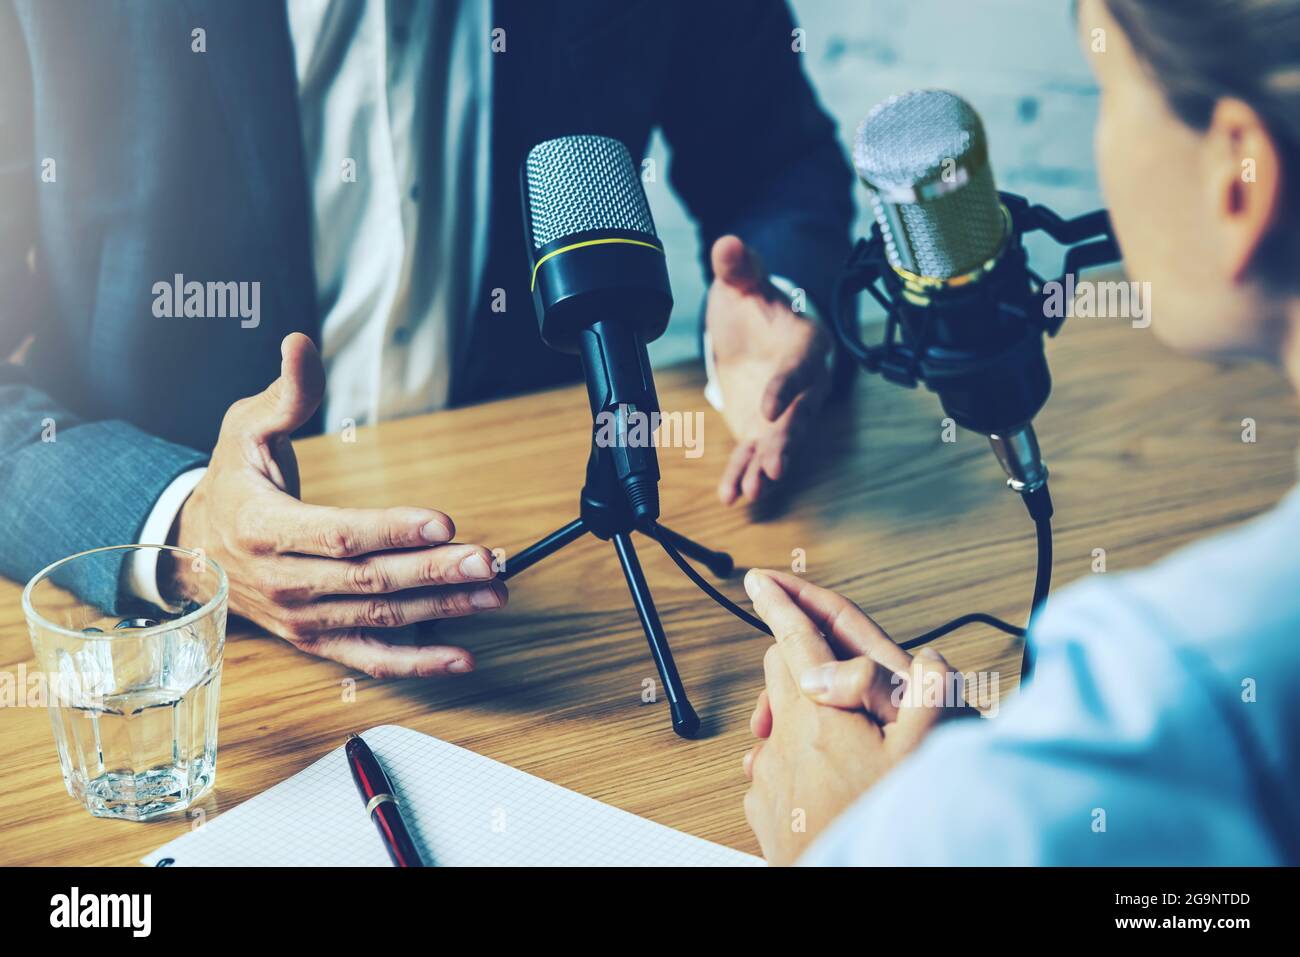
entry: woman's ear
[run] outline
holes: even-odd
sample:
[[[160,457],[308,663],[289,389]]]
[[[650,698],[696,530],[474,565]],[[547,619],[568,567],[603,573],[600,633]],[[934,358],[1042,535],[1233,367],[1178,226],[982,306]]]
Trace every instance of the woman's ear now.
[[[1220,262],[1228,278],[1235,283],[1245,281],[1263,242],[1280,214],[1284,173],[1277,144],[1260,115],[1248,104],[1236,98],[1224,98],[1216,104],[1205,138],[1207,165],[1207,183],[1211,192],[1212,212],[1219,226],[1218,235]]]

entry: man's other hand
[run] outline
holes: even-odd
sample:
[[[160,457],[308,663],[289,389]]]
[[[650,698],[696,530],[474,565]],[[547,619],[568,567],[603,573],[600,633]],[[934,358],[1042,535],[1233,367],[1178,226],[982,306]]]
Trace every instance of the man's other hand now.
[[[376,677],[424,676],[471,671],[474,657],[465,649],[412,642],[403,627],[504,606],[507,590],[495,577],[491,554],[482,546],[452,543],[455,528],[449,516],[431,509],[414,507],[367,509],[326,507],[301,503],[298,467],[289,436],[312,417],[324,394],[324,369],[314,344],[297,332],[283,340],[281,376],[262,393],[234,403],[225,416],[208,469],[181,511],[171,537],[179,547],[202,551],[227,571],[230,609],[311,654],[328,658]],[[160,571],[163,590],[184,595],[188,563],[176,561]]]
[[[737,444],[723,472],[718,489],[719,498],[728,506],[740,498],[748,502],[758,501],[771,486],[787,477],[790,459],[808,433],[830,390],[829,360],[834,346],[830,335],[816,319],[794,312],[787,297],[774,287],[756,254],[735,236],[723,236],[714,243],[711,254],[714,277],[707,299],[706,322],[723,403],[722,413]]]

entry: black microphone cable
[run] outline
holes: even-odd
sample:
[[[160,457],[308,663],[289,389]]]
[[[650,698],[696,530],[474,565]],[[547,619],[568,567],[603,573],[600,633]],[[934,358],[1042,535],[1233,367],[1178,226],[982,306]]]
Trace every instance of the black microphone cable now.
[[[1046,483],[1035,489],[1020,493],[1035,526],[1037,549],[1037,557],[1034,588],[1027,627],[1018,627],[994,616],[983,613],[973,613],[962,616],[917,637],[901,643],[900,647],[907,650],[926,644],[970,624],[979,623],[987,624],[1023,640],[1020,680],[1023,685],[1032,675],[1034,660],[1029,638],[1034,625],[1045,608],[1051,582],[1053,559],[1053,543],[1051,521],[1053,507]]]
[[[742,621],[754,628],[771,636],[771,630],[762,620],[742,609],[715,588],[691,565],[683,557],[661,532],[661,526],[654,520],[642,524],[643,533],[658,542],[669,557],[694,584],[723,608]]]
[[[1053,547],[1051,523],[1052,507],[1050,495],[1045,484],[1034,490],[1020,493],[1035,524],[1037,545],[1037,563],[1034,589],[1028,627],[1017,626],[993,615],[980,612],[963,615],[916,637],[898,643],[901,648],[910,651],[972,624],[985,624],[1024,640],[1020,679],[1022,685],[1030,679],[1034,661],[1027,635],[1044,609],[1050,587],[1053,559]],[[738,606],[715,588],[660,534],[657,521],[642,524],[642,531],[660,544],[667,555],[693,583],[720,606],[740,620],[770,637],[773,632],[763,621]]]

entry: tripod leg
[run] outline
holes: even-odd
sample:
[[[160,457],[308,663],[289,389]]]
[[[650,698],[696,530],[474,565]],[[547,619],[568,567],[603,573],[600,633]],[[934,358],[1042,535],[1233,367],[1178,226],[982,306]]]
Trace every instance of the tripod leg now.
[[[612,537],[615,547],[654,659],[668,696],[674,731],[683,738],[692,738],[699,729],[700,721],[686,697],[647,583],[629,535],[625,533],[617,533]]]
[[[658,523],[654,523],[651,527],[639,529],[645,534],[657,541],[665,541],[683,555],[703,564],[718,578],[727,578],[734,570],[734,561],[728,553],[712,550]]]
[[[498,576],[503,581],[523,571],[586,534],[587,529],[583,520],[578,518],[530,546],[516,556],[507,559],[505,567]]]

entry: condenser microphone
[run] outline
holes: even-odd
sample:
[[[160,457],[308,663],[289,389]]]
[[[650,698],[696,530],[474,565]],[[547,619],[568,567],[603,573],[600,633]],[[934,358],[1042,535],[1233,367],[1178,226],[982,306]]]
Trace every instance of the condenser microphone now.
[[[873,109],[858,129],[854,147],[855,168],[869,191],[884,252],[905,306],[899,312],[904,340],[918,350],[918,374],[939,397],[945,411],[960,426],[988,436],[1013,489],[1033,492],[1048,479],[1031,422],[1049,397],[1051,381],[1042,346],[1042,328],[1033,318],[1037,294],[1010,214],[996,188],[983,124],[974,109],[960,97],[944,91],[922,90],[893,97]]]
[[[858,241],[837,286],[831,314],[840,343],[868,370],[909,388],[923,383],[937,395],[947,415],[964,428],[987,435],[1012,489],[1019,493],[1036,526],[1038,557],[1030,623],[1045,606],[1052,573],[1051,519],[1053,507],[1032,422],[1049,397],[1051,382],[1044,351],[1044,337],[1058,332],[1064,317],[1054,319],[1045,305],[1048,285],[1029,266],[1022,236],[1039,229],[1068,246],[1060,285],[1077,270],[1119,260],[1119,253],[1105,209],[1066,221],[1050,210],[996,189],[984,128],[976,111],[957,95],[941,91],[915,91],[891,98],[873,109],[861,125],[854,144],[854,164],[872,199],[875,222],[869,239]],[[886,311],[884,341],[872,347],[863,342],[855,308],[859,292],[868,291]],[[903,645],[910,649],[972,622],[983,622],[1022,637],[1027,631],[984,613],[958,618]],[[1022,665],[1022,682],[1032,671],[1032,656],[1026,643]]]
[[[521,189],[533,295],[543,341],[556,350],[580,354],[594,420],[609,417],[616,438],[610,447],[616,474],[639,521],[652,521],[658,517],[658,461],[651,441],[628,442],[638,416],[652,417],[660,412],[646,346],[666,330],[673,304],[663,247],[658,239],[642,185],[627,148],[617,139],[593,135],[574,135],[541,142],[529,151],[521,167]]]

